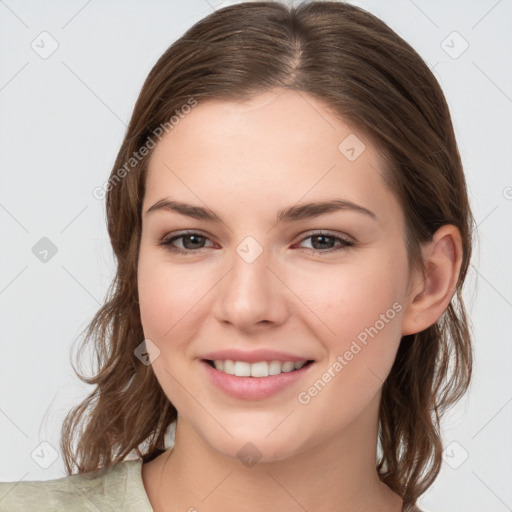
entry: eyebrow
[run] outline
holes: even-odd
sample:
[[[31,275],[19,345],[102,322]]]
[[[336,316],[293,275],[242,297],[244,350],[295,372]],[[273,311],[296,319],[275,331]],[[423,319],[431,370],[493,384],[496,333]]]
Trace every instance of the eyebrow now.
[[[299,221],[305,219],[312,218],[339,211],[348,210],[361,213],[377,221],[376,215],[370,210],[348,200],[335,199],[332,200],[306,203],[285,208],[278,212],[276,223]],[[211,222],[224,223],[222,219],[210,209],[164,198],[158,201],[147,210],[146,214],[160,210],[177,212],[182,215],[197,219]]]

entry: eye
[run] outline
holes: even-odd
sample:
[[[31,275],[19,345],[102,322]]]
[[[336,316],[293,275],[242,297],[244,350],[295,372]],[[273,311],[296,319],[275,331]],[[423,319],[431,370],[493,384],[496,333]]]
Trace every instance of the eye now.
[[[198,232],[186,232],[165,238],[158,244],[163,246],[168,250],[174,253],[188,255],[197,252],[205,247],[204,243],[210,239]],[[309,252],[324,254],[347,249],[354,246],[354,242],[345,239],[327,232],[314,232],[301,240],[301,242],[311,239],[313,248],[301,248]],[[182,247],[177,247],[174,243],[180,240]],[[339,244],[336,246],[336,241]]]
[[[354,246],[354,242],[348,240],[338,236],[325,232],[315,232],[302,239],[302,242],[311,239],[313,248],[304,248],[309,252],[324,254],[347,249],[350,247]],[[338,246],[333,246],[336,242],[340,242]]]
[[[209,239],[200,233],[194,232],[186,232],[171,237],[165,238],[158,244],[161,245],[171,252],[188,255],[194,252],[198,252],[198,249],[202,249],[204,242]],[[181,239],[183,248],[174,246],[174,242]]]

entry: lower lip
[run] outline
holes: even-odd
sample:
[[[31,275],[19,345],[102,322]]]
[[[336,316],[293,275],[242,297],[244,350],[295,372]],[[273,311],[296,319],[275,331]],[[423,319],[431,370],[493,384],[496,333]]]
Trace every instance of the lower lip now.
[[[308,372],[313,363],[311,363],[297,370],[266,377],[240,377],[228,374],[218,370],[211,366],[206,361],[202,360],[201,363],[213,383],[221,390],[227,394],[235,398],[247,400],[260,400],[271,396],[296,382]]]

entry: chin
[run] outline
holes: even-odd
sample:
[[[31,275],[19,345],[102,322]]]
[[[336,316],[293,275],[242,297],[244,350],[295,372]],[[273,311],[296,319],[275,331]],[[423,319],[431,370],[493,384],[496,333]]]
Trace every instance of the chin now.
[[[251,429],[240,429],[240,436],[228,429],[233,435],[232,438],[227,435],[220,437],[215,432],[210,436],[203,437],[213,450],[226,457],[238,460],[247,467],[251,467],[255,464],[278,462],[300,454],[307,449],[305,439],[299,439],[294,436],[292,431],[283,430],[280,436],[276,430],[266,437],[268,432],[262,435],[262,430],[257,428],[253,429],[254,435],[251,435]]]

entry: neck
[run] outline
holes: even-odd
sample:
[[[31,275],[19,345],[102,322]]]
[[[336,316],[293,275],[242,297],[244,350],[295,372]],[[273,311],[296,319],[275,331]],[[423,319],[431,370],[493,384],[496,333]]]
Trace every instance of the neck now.
[[[305,510],[319,512],[368,512],[376,510],[388,512],[400,512],[402,508],[402,499],[379,480],[376,470],[376,451],[378,424],[379,393],[365,410],[341,432],[335,432],[330,438],[321,440],[309,448],[283,460],[264,462],[265,456],[253,466],[245,466],[240,460],[225,456],[211,447],[186,420],[178,416],[174,448],[159,456],[161,460],[151,478],[155,492],[149,493],[155,512],[168,512],[188,510],[204,510],[229,512],[243,510],[249,512],[265,510]]]

